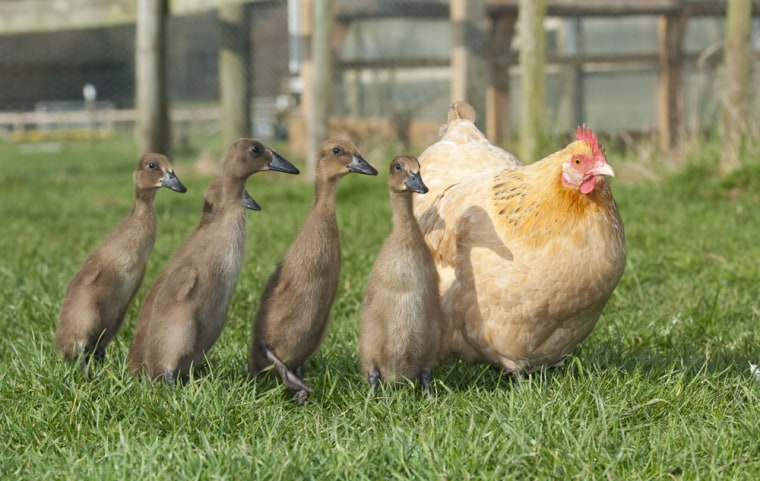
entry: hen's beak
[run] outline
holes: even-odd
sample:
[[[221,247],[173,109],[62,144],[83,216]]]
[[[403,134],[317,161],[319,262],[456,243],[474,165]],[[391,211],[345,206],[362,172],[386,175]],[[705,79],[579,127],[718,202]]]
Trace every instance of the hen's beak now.
[[[614,177],[615,175],[614,171],[610,165],[606,163],[593,167],[588,173],[592,174],[596,176],[604,175]]]

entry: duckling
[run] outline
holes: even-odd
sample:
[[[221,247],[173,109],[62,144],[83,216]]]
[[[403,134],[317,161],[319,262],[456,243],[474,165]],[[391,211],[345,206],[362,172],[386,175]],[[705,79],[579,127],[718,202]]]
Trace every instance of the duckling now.
[[[92,356],[99,360],[104,359],[106,347],[120,329],[127,309],[142,281],[148,259],[152,250],[156,235],[157,221],[154,205],[156,191],[162,186],[181,193],[187,190],[174,173],[171,163],[166,156],[150,152],[140,158],[133,175],[135,199],[132,211],[99,245],[85,260],[68,285],[60,310],[55,333],[55,345],[68,361],[81,357],[81,368],[87,375],[89,361]]]
[[[336,294],[341,264],[341,247],[336,212],[336,194],[339,181],[350,172],[377,176],[377,170],[362,157],[354,144],[344,140],[327,140],[321,144],[316,166],[315,195],[311,211],[297,236],[269,279],[262,294],[259,308],[254,318],[252,337],[249,354],[249,371],[254,376],[273,364],[285,386],[295,390],[299,404],[305,403],[312,388],[302,381],[304,363],[319,349],[327,329],[330,310]]]
[[[179,380],[186,383],[190,369],[203,363],[206,354],[219,337],[225,324],[230,303],[242,265],[247,238],[245,208],[242,202],[246,180],[254,173],[267,170],[298,174],[298,169],[275,152],[254,139],[240,139],[229,146],[222,161],[221,192],[218,202],[207,202],[198,227],[169,261],[163,272],[154,283],[141,306],[127,360],[129,369],[135,374],[143,373],[153,380],[163,379],[172,386]]]
[[[204,202],[200,219],[194,230],[174,253],[173,257],[181,258],[185,255],[185,251],[192,248],[195,243],[193,239],[209,224],[215,208],[219,206],[222,196],[222,177],[217,177],[209,183],[204,193]],[[127,361],[133,371],[139,371],[142,364],[142,349],[136,346],[143,346],[146,331],[149,323],[145,318],[149,314],[149,309],[140,309],[132,343],[135,348],[130,348]],[[243,204],[246,209],[260,212],[261,208],[245,189],[243,196]],[[156,301],[157,289],[151,288],[143,301],[143,305],[152,306]],[[165,269],[154,282],[153,286],[159,286],[164,284],[169,271]]]
[[[412,192],[423,194],[428,191],[420,176],[420,165],[414,156],[398,156],[391,162],[388,183],[392,208],[393,229],[380,251],[368,279],[363,302],[359,343],[360,365],[371,387],[375,388],[380,378],[390,384],[398,384],[404,379],[420,381],[427,392],[431,378],[431,370],[437,359],[443,318],[438,287],[438,275],[435,265],[413,213]]]
[[[194,231],[197,231],[204,227],[209,222],[214,210],[214,206],[218,206],[222,198],[222,177],[215,177],[208,185],[204,193],[204,203],[201,216],[199,222]],[[247,209],[254,211],[261,211],[261,207],[250,195],[247,190],[243,190],[243,206]]]

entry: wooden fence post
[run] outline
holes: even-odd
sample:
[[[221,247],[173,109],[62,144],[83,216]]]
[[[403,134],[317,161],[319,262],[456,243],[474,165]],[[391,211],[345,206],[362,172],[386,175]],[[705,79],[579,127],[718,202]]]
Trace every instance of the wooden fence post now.
[[[139,0],[137,13],[135,63],[136,103],[137,116],[135,127],[135,136],[139,153],[157,152],[170,155],[171,141],[171,127],[168,108],[166,64],[167,60],[166,24],[168,15],[168,0]]]
[[[486,62],[487,37],[487,2],[483,0],[450,0],[450,19],[452,24],[451,81],[451,101],[464,100],[471,104],[478,115],[485,116],[485,94],[488,82],[488,66]]]
[[[517,16],[509,14],[500,14],[492,16],[489,31],[490,71],[489,84],[486,90],[486,135],[494,144],[503,146],[509,142],[511,134],[510,89],[510,47],[514,33]]]
[[[334,19],[333,10],[333,0],[314,0],[313,8],[311,57],[312,61],[311,81],[304,86],[310,90],[311,103],[307,115],[307,170],[306,174],[309,179],[314,179],[318,146],[329,136],[329,118],[332,108],[332,104],[334,81],[334,69],[332,35]]]
[[[519,0],[518,31],[520,46],[520,120],[519,143],[519,157],[525,164],[538,160],[539,142],[543,136],[543,123],[545,100],[545,82],[546,44],[543,23],[546,11],[546,0]]]
[[[752,0],[729,0],[727,5],[722,83],[721,150],[720,170],[725,175],[742,165],[740,158],[748,127],[749,90],[752,60],[751,34],[752,16]]]
[[[226,4],[220,6],[218,12],[220,24],[219,79],[221,106],[221,114],[222,140],[224,149],[232,142],[241,137],[250,137],[252,133],[251,119],[250,68],[250,48],[248,8],[246,4]]]
[[[688,11],[682,10],[676,14],[660,16],[658,25],[660,74],[659,78],[658,99],[658,122],[660,145],[661,150],[668,150],[677,146],[684,116],[683,111],[683,40],[689,17]]]

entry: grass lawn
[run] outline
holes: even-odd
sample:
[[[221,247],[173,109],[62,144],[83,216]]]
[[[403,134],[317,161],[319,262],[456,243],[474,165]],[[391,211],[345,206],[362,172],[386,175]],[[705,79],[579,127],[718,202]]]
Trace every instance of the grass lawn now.
[[[749,362],[760,364],[760,168],[747,168],[728,179],[718,179],[710,167],[693,167],[656,183],[613,182],[626,229],[629,261],[625,274],[594,331],[565,366],[532,376],[515,389],[496,368],[457,362],[441,365],[434,372],[433,395],[426,399],[417,388],[369,394],[357,367],[357,339],[360,303],[371,264],[390,227],[385,172],[392,153],[365,152],[381,177],[350,176],[342,181],[338,198],[344,262],[331,328],[322,349],[308,366],[307,379],[315,388],[311,403],[301,409],[278,383],[248,380],[245,368],[251,321],[262,287],[310,208],[313,187],[295,177],[261,173],[248,181],[248,190],[265,210],[249,214],[247,255],[224,334],[209,355],[207,368],[185,388],[154,387],[129,375],[124,366],[136,312],[143,295],[174,249],[196,224],[207,179],[192,176],[190,151],[178,156],[174,166],[189,190],[184,196],[163,188],[156,197],[159,231],[144,283],[104,363],[93,367],[94,380],[86,383],[77,368],[61,361],[52,341],[59,304],[67,284],[83,258],[130,210],[132,199],[131,175],[137,156],[128,138],[107,142],[70,142],[55,149],[0,143],[0,476],[4,479],[444,479],[760,479],[760,384],[750,373]],[[709,164],[716,151],[708,146],[695,163]],[[610,161],[616,169],[624,162],[611,153]]]

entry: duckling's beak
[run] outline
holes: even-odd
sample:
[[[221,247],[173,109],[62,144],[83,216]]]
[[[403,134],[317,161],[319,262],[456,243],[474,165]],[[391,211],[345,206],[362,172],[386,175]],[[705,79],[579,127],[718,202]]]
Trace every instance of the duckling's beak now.
[[[289,161],[272,150],[272,159],[268,165],[269,170],[282,172],[292,174],[300,174],[300,170],[291,163]]]
[[[412,191],[420,194],[424,194],[429,191],[428,187],[424,184],[419,173],[409,173],[405,184],[408,189]]]
[[[352,154],[352,161],[347,167],[350,172],[376,176],[379,172],[365,160],[362,156],[357,154]]]
[[[251,197],[247,191],[248,190],[244,190],[243,201],[244,207],[250,210],[256,211],[260,211],[261,210],[261,206]]]
[[[186,193],[187,189],[180,181],[176,176],[173,171],[167,171],[163,177],[161,178],[160,183],[163,186],[180,193]]]

